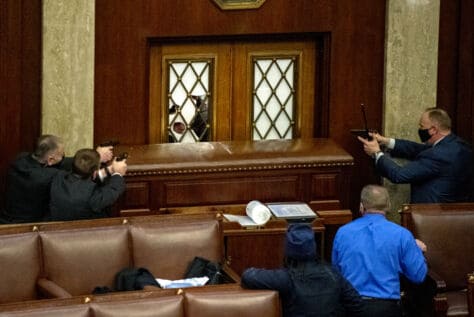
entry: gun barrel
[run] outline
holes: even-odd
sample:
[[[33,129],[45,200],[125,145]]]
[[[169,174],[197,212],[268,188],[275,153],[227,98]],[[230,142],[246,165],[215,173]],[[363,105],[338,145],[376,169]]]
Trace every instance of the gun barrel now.
[[[119,141],[113,140],[108,140],[110,141],[106,141],[99,144],[99,147],[106,147],[110,146],[114,147],[118,145],[119,145]]]

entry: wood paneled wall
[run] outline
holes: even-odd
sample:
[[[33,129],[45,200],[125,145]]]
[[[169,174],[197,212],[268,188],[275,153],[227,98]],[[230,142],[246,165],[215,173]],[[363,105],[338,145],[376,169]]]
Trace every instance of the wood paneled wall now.
[[[210,0],[96,0],[95,143],[113,136],[125,144],[147,144],[148,118],[148,65],[149,39],[233,36],[237,35],[311,33],[324,32],[329,35],[328,45],[329,67],[324,79],[327,86],[317,88],[327,92],[321,114],[329,126],[318,129],[317,136],[329,136],[344,147],[355,159],[352,196],[356,198],[361,185],[376,180],[372,167],[372,161],[362,153],[359,143],[347,132],[351,128],[359,128],[362,124],[358,103],[365,102],[369,107],[368,119],[372,128],[380,129],[382,120],[385,14],[385,1],[319,0],[290,1],[284,0],[267,0],[260,9],[222,11]],[[0,187],[0,199],[3,198],[6,168],[17,152],[32,149],[34,141],[40,132],[41,110],[41,0],[3,0],[0,6]],[[438,92],[438,105],[446,108],[455,118],[456,132],[470,141],[474,141],[473,115],[473,24],[473,3],[469,0],[441,0],[440,45]]]
[[[470,0],[441,0],[438,72],[437,106],[446,109],[451,114],[453,121],[454,131],[473,145],[474,141],[474,28],[474,2]]]
[[[41,41],[42,37],[41,30],[41,0],[2,0],[0,4],[0,203],[2,203],[5,184],[5,174],[9,163],[18,152],[33,149],[35,141],[40,132],[41,98]]]
[[[349,0],[337,1],[322,0],[305,1],[267,0],[259,10],[222,11],[210,0],[155,1],[141,0],[96,0],[96,60],[95,83],[95,141],[112,136],[116,137],[126,144],[147,144],[148,88],[148,42],[153,39],[211,37],[268,34],[312,33],[325,32],[331,33],[329,72],[326,79],[329,91],[327,103],[329,112],[321,114],[330,118],[330,127],[321,131],[329,131],[329,136],[351,148],[355,144],[348,133],[349,127],[359,127],[362,123],[359,104],[364,101],[370,108],[369,119],[377,129],[381,126],[385,17],[385,3],[367,0],[354,2]]]
[[[292,1],[282,0],[267,0],[260,9],[222,11],[210,0],[163,0],[159,1],[137,0],[96,0],[95,128],[94,135],[96,142],[113,137],[125,144],[146,144],[148,135],[148,76],[149,44],[151,40],[178,38],[222,37],[281,34],[291,38],[291,34],[328,33],[330,39],[325,48],[329,57],[327,70],[317,93],[325,96],[320,115],[324,117],[320,122],[329,126],[317,128],[315,137],[331,137],[355,157],[357,169],[354,169],[354,191],[359,191],[362,184],[378,181],[372,171],[372,162],[362,151],[359,142],[348,133],[350,128],[360,128],[363,124],[359,106],[361,102],[369,106],[368,119],[372,128],[380,129],[382,119],[385,17],[385,1],[319,0]]]

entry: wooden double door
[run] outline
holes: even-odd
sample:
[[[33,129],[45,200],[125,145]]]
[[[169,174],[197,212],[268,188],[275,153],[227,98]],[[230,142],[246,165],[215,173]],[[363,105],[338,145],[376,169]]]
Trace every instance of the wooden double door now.
[[[313,38],[293,40],[229,40],[195,43],[180,42],[176,43],[153,43],[150,50],[149,77],[149,143],[168,143],[171,124],[175,119],[170,115],[170,108],[177,106],[184,110],[196,105],[195,98],[200,95],[208,107],[206,116],[208,127],[206,139],[200,141],[310,138],[314,136],[314,119],[318,112],[317,91],[319,76],[317,67],[320,42]],[[189,128],[194,119],[192,113],[188,119],[183,118]]]

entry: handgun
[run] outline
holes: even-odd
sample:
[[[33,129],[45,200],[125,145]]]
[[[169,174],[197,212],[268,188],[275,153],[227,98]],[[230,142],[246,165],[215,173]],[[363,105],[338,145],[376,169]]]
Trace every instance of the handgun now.
[[[116,162],[117,161],[121,161],[124,160],[128,158],[128,153],[126,152],[124,152],[115,157]]]
[[[99,144],[99,147],[107,147],[111,146],[114,147],[120,144],[120,142],[116,140],[110,140],[103,142]]]
[[[371,140],[373,138],[367,133],[369,132],[365,129],[352,129],[351,128],[350,133],[356,136],[359,136],[365,139]]]

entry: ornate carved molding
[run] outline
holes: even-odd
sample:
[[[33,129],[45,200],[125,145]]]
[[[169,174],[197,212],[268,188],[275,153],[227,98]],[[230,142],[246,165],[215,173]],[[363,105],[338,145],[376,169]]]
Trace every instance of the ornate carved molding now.
[[[265,1],[266,0],[212,0],[220,9],[225,10],[230,10],[249,9],[256,9],[262,6]]]
[[[327,163],[314,163],[280,164],[276,164],[260,166],[248,166],[230,167],[208,168],[175,169],[163,170],[145,170],[127,171],[126,177],[140,176],[163,175],[183,174],[202,173],[211,173],[243,171],[260,171],[267,170],[290,169],[306,168],[327,167],[331,167],[352,166],[355,164],[352,162],[331,162]]]

